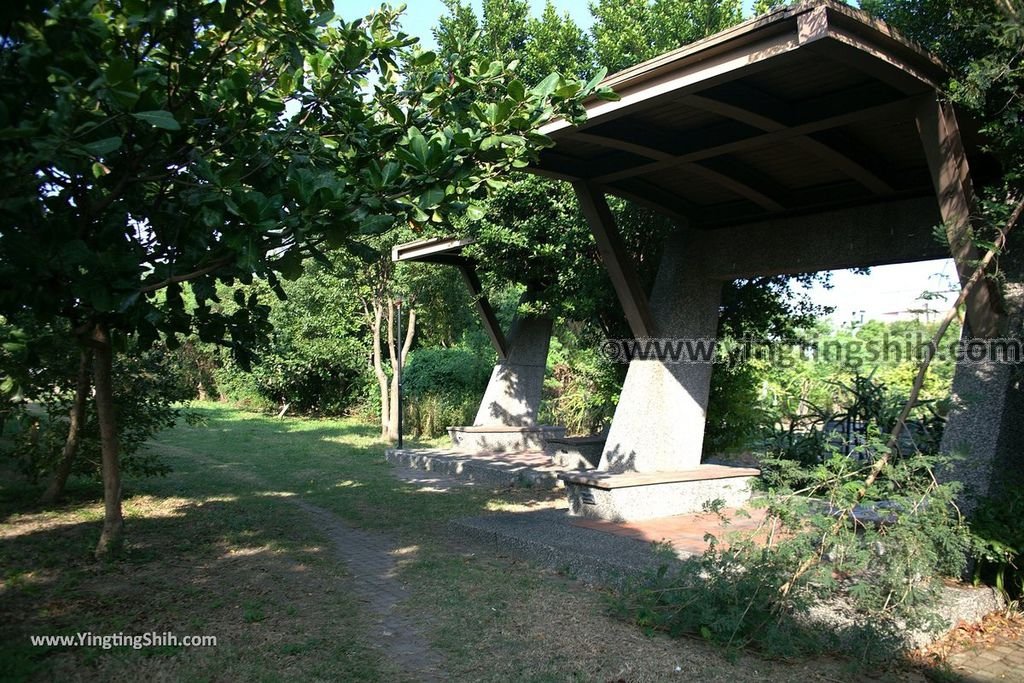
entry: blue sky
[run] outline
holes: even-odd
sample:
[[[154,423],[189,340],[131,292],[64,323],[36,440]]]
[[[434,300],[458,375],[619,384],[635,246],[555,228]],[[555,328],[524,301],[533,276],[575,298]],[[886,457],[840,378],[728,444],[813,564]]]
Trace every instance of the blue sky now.
[[[874,268],[868,276],[842,271],[836,272],[833,277],[834,287],[830,290],[815,287],[811,296],[817,303],[837,307],[832,317],[836,324],[848,324],[851,320],[868,319],[892,320],[894,312],[923,308],[924,302],[919,299],[922,292],[949,289],[955,273],[952,262],[945,260]],[[402,26],[407,33],[421,38],[426,46],[434,46],[431,30],[445,10],[441,0],[409,0]],[[381,3],[365,0],[336,0],[335,7],[338,14],[347,20],[364,15],[379,7]],[[588,28],[592,23],[587,0],[554,0],[554,5],[560,10],[568,12],[579,26]],[[545,0],[529,0],[534,12],[539,15],[545,4]],[[928,304],[931,308],[943,308],[942,301],[933,301]],[[744,0],[744,6],[748,15],[753,0]],[[479,14],[479,0],[472,1]]]
[[[436,25],[438,18],[444,14],[445,8],[440,0],[409,0],[402,24],[405,33],[420,37],[424,45],[430,46],[434,45],[431,29]],[[364,0],[335,0],[335,9],[338,14],[347,20],[367,14],[371,11],[380,7],[381,2],[375,2]],[[588,28],[592,22],[588,7],[588,0],[554,0],[555,6],[563,11],[567,11],[581,27]],[[529,0],[535,15],[539,15],[544,8],[545,0]],[[480,14],[480,0],[472,0],[471,3]],[[395,2],[391,5],[396,6],[401,3]]]

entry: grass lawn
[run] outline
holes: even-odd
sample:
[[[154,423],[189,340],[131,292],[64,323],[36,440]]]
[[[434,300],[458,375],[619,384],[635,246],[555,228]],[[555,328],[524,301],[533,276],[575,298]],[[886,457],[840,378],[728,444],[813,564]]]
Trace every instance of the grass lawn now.
[[[205,425],[176,427],[151,445],[174,470],[167,478],[125,481],[127,549],[119,560],[100,564],[90,556],[101,527],[100,486],[76,482],[65,505],[48,512],[34,503],[40,492],[8,473],[0,486],[0,677],[4,680],[389,680],[420,680],[419,673],[398,668],[372,629],[367,597],[353,588],[339,549],[298,500],[326,511],[348,525],[387,536],[398,548],[397,580],[406,585],[408,598],[400,606],[444,661],[444,678],[459,680],[655,680],[700,678],[705,681],[846,680],[843,663],[830,659],[795,663],[769,662],[748,654],[731,661],[701,642],[646,635],[605,615],[602,593],[554,573],[454,539],[445,524],[449,518],[551,504],[552,494],[527,490],[458,489],[444,493],[425,491],[393,477],[374,428],[349,420],[278,419],[250,414],[215,404],[199,404]],[[167,632],[218,637],[216,648],[32,647],[29,635]]]

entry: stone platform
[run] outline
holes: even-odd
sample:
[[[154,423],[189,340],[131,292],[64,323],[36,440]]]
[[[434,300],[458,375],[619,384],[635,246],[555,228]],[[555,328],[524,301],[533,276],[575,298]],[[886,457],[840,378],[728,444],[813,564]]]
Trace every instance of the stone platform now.
[[[581,437],[548,437],[545,452],[549,454],[557,464],[570,469],[592,469],[598,466],[607,438],[606,434]]]
[[[613,473],[590,470],[564,473],[558,476],[565,484],[569,498],[570,514],[588,519],[622,522],[698,513],[707,501],[720,500],[728,507],[740,507],[749,499],[751,480],[760,475],[759,469],[710,464],[687,470],[643,473],[639,472]]]
[[[548,439],[559,439],[565,437],[565,428],[560,426],[541,425],[524,426],[482,425],[484,426],[452,426],[447,429],[453,444],[458,450],[473,451],[507,452],[540,451],[544,449]]]
[[[544,489],[562,488],[563,484],[557,477],[567,469],[554,463],[551,457],[539,450],[511,453],[492,451],[483,451],[472,453],[443,449],[386,449],[385,460],[394,465],[445,474],[480,484],[498,487],[523,486]]]

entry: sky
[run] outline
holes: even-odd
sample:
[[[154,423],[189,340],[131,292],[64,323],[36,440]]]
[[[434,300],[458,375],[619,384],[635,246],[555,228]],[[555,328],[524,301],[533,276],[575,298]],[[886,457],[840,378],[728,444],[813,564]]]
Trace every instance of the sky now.
[[[810,293],[815,303],[836,307],[831,317],[836,325],[849,325],[851,321],[870,320],[893,320],[896,313],[926,308],[945,310],[941,300],[926,303],[919,298],[924,291],[949,290],[955,280],[955,270],[951,259],[873,268],[868,276],[845,271],[837,271],[833,274],[831,290],[816,286]],[[431,30],[445,11],[441,0],[408,0],[402,27],[408,34],[420,37],[426,47],[435,46]],[[592,22],[588,7],[589,0],[554,0],[554,4],[559,10],[568,12],[575,22],[586,30]],[[367,0],[335,0],[336,13],[347,20],[364,15],[379,7],[381,3]],[[534,14],[539,15],[545,4],[545,0],[529,0]],[[744,6],[749,16],[752,0],[744,0]],[[480,0],[472,0],[472,4],[479,14]]]
[[[442,0],[406,0],[407,7],[402,24],[403,30],[410,35],[419,37],[426,48],[436,46],[431,31],[436,24],[439,17],[446,13]],[[381,3],[365,0],[335,0],[335,12],[346,20],[365,15],[371,11],[380,7]],[[575,22],[584,29],[588,29],[592,22],[588,7],[589,0],[554,0],[554,4],[559,10],[568,12]],[[545,5],[545,0],[529,0],[534,15],[540,15]],[[481,4],[479,0],[470,0],[479,17]],[[401,3],[396,1],[389,4],[396,6]]]
[[[935,321],[941,317],[954,300],[959,290],[955,267],[951,259],[875,267],[866,275],[845,271],[834,271],[832,279],[833,288],[828,290],[817,285],[809,292],[815,303],[837,307],[830,319],[837,325],[847,325],[865,320],[893,321],[897,314]],[[943,299],[923,300],[920,296],[925,292],[945,292]],[[907,313],[926,309],[938,313]],[[958,291],[949,293],[954,287]]]

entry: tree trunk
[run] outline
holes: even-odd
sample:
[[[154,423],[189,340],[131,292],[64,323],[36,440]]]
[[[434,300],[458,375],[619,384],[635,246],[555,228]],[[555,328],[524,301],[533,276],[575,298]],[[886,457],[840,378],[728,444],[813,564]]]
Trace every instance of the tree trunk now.
[[[390,422],[388,387],[388,378],[383,369],[380,346],[381,342],[380,334],[383,316],[383,305],[376,299],[373,303],[374,314],[371,333],[373,347],[372,356],[374,371],[379,385],[381,402],[381,438],[388,438],[388,430]]]
[[[393,372],[391,380],[391,419],[389,425],[389,438],[395,440],[398,436],[398,421],[399,409],[398,405],[399,383],[398,374]],[[402,342],[401,355],[401,367],[404,369],[415,331],[416,317],[415,309],[410,306],[409,310],[408,325],[405,331],[405,338]],[[392,361],[392,368],[398,368],[393,334],[389,334],[389,349]]]
[[[123,519],[121,503],[121,481],[119,463],[119,449],[116,414],[113,398],[112,373],[113,353],[109,332],[104,324],[98,322],[93,328],[91,340],[94,348],[94,370],[95,400],[101,440],[102,470],[104,489],[104,524],[96,551],[97,558],[118,550],[123,542]]]
[[[73,463],[78,451],[81,438],[81,431],[84,423],[86,403],[91,385],[89,374],[89,366],[92,359],[92,354],[89,348],[83,346],[80,351],[80,361],[76,380],[75,397],[69,413],[69,430],[59,464],[47,488],[40,498],[40,504],[51,505],[63,496],[67,481],[71,473]]]

